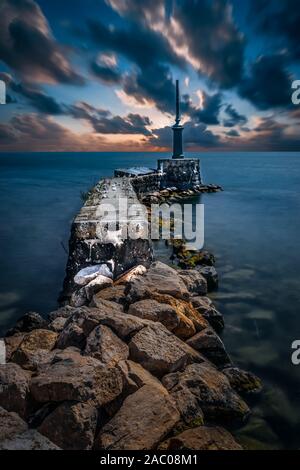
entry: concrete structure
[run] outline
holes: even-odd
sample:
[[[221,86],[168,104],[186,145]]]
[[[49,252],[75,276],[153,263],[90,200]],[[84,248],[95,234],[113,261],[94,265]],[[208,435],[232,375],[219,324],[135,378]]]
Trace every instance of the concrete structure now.
[[[69,254],[63,292],[60,299],[62,302],[68,299],[74,290],[74,276],[82,269],[88,266],[107,263],[114,266],[113,273],[115,278],[137,265],[143,265],[148,268],[153,258],[152,242],[148,237],[148,214],[143,212],[142,207],[138,200],[130,179],[126,178],[113,178],[99,182],[94,189],[72,224],[69,246]],[[132,229],[136,229],[136,236],[132,238]],[[127,207],[121,202],[126,201]],[[131,216],[130,209],[134,210]],[[139,206],[141,211],[137,213]]]
[[[177,79],[176,84],[176,112],[175,123],[172,127],[173,135],[173,156],[169,159],[161,159],[157,161],[157,170],[141,167],[115,170],[115,177],[127,177],[132,178],[132,183],[134,187],[139,194],[157,191],[171,187],[175,187],[180,190],[186,190],[193,189],[202,183],[201,179],[200,164],[199,159],[189,158],[185,158],[183,150],[183,135],[184,127],[180,123],[181,119],[180,112],[180,102],[179,83]]]

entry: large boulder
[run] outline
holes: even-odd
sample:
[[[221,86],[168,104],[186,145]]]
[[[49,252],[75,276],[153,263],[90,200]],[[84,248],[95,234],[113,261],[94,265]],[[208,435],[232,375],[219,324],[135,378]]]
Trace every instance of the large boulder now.
[[[118,369],[105,366],[99,361],[91,357],[82,356],[79,352],[75,351],[71,348],[56,354],[51,363],[38,376],[33,378],[30,385],[30,391],[36,401],[44,403],[49,402],[77,401],[82,402],[91,401],[97,406],[101,406],[115,399],[122,391],[123,385],[121,372]]]
[[[223,367],[226,365],[231,364],[231,360],[226,351],[223,343],[219,336],[216,334],[212,328],[207,328],[196,335],[188,340],[187,343],[193,348],[198,351],[202,354],[213,363],[219,367]]]
[[[208,292],[206,279],[196,270],[182,270],[178,272],[180,278],[181,278],[189,292],[191,296],[197,296],[201,295],[205,296]]]
[[[1,422],[0,431],[0,446],[3,441],[13,439],[17,435],[25,432],[28,428],[27,424],[22,420],[18,414],[14,412],[10,412],[0,406],[0,424]]]
[[[124,389],[123,393],[127,395],[133,393],[145,385],[157,386],[161,386],[161,382],[155,377],[151,374],[139,364],[130,360],[120,361],[117,367],[121,372],[123,376]]]
[[[26,333],[17,333],[12,336],[6,337],[4,338],[6,354],[6,362],[10,361],[12,356],[17,349],[18,349],[20,345],[23,340]]]
[[[153,293],[170,295],[176,298],[187,300],[189,299],[189,293],[183,281],[174,269],[160,262],[154,262],[145,275],[137,277],[128,283],[125,292],[128,297],[130,303],[134,303],[140,300],[153,297]]]
[[[0,406],[4,408],[8,411],[12,411],[17,413],[23,417],[26,415],[27,407],[27,401],[29,390],[29,384],[31,376],[29,372],[24,370],[16,364],[12,363],[8,363],[4,365],[0,365]]]
[[[257,376],[250,372],[244,371],[236,367],[228,367],[223,370],[224,374],[228,379],[233,389],[238,393],[242,395],[259,394],[262,390],[263,386],[261,380]]]
[[[197,362],[202,361],[201,355],[166,329],[161,323],[155,323],[144,328],[133,337],[129,345],[130,355],[130,359],[141,364],[146,369],[155,375],[159,377],[171,372],[179,370],[192,362]]]
[[[206,278],[207,284],[208,292],[210,292],[217,289],[219,280],[218,278],[218,274],[214,266],[204,266],[202,267],[198,267],[197,270],[203,277],[205,280]]]
[[[51,413],[46,417],[38,429],[39,432],[51,440],[56,445],[65,450],[90,450],[93,446],[98,416],[97,409],[91,405],[86,403],[73,403],[66,402],[61,404]]]
[[[160,441],[170,432],[179,420],[179,414],[171,398],[165,389],[161,386],[158,387],[149,385],[145,385],[133,394],[126,398],[121,408],[117,413],[102,429],[96,440],[96,448],[108,450],[147,450],[155,448]]]
[[[169,295],[153,294],[153,299],[157,300],[158,302],[170,305],[176,312],[180,320],[179,324],[173,331],[174,334],[182,339],[187,339],[192,336],[198,331],[202,331],[204,329],[208,327],[208,322],[204,319],[202,315],[194,309],[191,303],[183,300],[177,299]]]
[[[100,299],[100,306],[101,304],[101,299],[117,303],[122,305],[126,305],[125,285],[115,285],[114,283],[114,285],[99,291],[96,295],[94,295],[93,299],[90,305],[92,307],[98,307],[97,302],[98,304],[98,299]]]
[[[51,312],[48,316],[49,321],[51,322],[57,318],[60,317],[66,318],[66,319],[70,317],[75,309],[76,308],[69,306],[71,305],[66,305],[56,310]]]
[[[151,320],[155,322],[159,322],[163,324],[169,331],[173,331],[180,323],[180,317],[172,306],[167,304],[161,303],[153,299],[146,299],[130,305],[128,312],[130,314],[136,316],[140,318]]]
[[[241,446],[237,443],[231,434],[223,428],[219,427],[212,427],[202,426],[193,429],[187,430],[180,434],[173,437],[162,443],[159,447],[160,450],[171,451],[182,451],[186,450],[205,451],[234,451],[243,450]]]
[[[58,340],[58,344],[60,347],[61,336],[64,337],[68,336],[68,330],[71,329],[70,334],[74,331],[73,326],[77,331],[78,335],[82,334],[81,339],[88,336],[95,327],[99,325],[105,325],[109,327],[122,339],[130,338],[135,333],[152,322],[147,321],[128,314],[124,313],[120,305],[103,299],[98,299],[98,308],[88,308],[86,307],[75,309],[72,315],[68,320],[65,327]],[[65,337],[64,341],[68,341]]]
[[[191,298],[191,302],[196,311],[201,314],[217,332],[221,332],[224,328],[224,320],[223,316],[214,306],[211,300],[206,297],[197,296]]]
[[[114,284],[113,283],[112,279],[102,275],[98,275],[96,278],[91,281],[84,287],[86,295],[87,301],[91,301],[94,295],[95,294],[105,288],[110,287]]]
[[[120,276],[116,281],[116,284],[119,285],[125,285],[129,282],[132,281],[138,277],[144,275],[147,271],[146,267],[142,265],[138,265],[128,271]]]
[[[162,382],[172,396],[180,391],[183,395],[187,389],[197,398],[199,406],[202,410],[206,419],[216,422],[235,423],[240,423],[245,421],[249,414],[249,409],[245,402],[240,398],[232,388],[226,376],[220,372],[208,362],[189,365],[184,371],[171,374],[164,377]]]
[[[87,339],[84,353],[97,359],[107,366],[113,366],[122,360],[126,360],[129,355],[129,350],[127,344],[125,343],[114,334],[110,328],[104,325],[99,325],[91,332]]]
[[[47,321],[41,317],[38,313],[34,312],[29,312],[20,318],[16,323],[13,328],[8,331],[6,335],[7,336],[12,336],[16,334],[17,333],[22,333],[20,332],[26,333],[30,332],[36,329],[42,329],[46,327],[47,325]]]
[[[59,448],[36,430],[29,430],[27,425],[16,413],[7,411],[0,407],[0,450],[59,450]]]
[[[55,347],[58,335],[55,332],[43,329],[37,329],[25,335],[17,350],[13,354],[11,358],[12,361],[20,365],[24,368],[30,370],[36,370],[37,367],[47,359],[50,351]]]

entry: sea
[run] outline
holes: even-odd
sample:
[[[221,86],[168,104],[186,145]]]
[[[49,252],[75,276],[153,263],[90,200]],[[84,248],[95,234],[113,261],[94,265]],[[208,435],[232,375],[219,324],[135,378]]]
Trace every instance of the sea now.
[[[224,192],[202,195],[199,199],[205,210],[205,248],[215,254],[220,278],[219,290],[211,296],[220,311],[224,314],[226,325],[222,338],[235,364],[258,375],[263,380],[264,390],[261,396],[251,399],[252,416],[246,426],[232,431],[247,449],[300,449],[300,367],[292,364],[292,343],[300,337],[300,153],[189,153],[190,157],[200,157],[203,182],[218,184],[224,188]],[[82,195],[100,179],[112,175],[114,169],[132,166],[156,167],[156,160],[170,155],[158,153],[13,153],[0,155],[0,334],[4,334],[23,313],[33,310],[44,315],[58,307],[56,302],[64,279],[71,222],[82,204]],[[159,249],[156,257],[164,257]]]

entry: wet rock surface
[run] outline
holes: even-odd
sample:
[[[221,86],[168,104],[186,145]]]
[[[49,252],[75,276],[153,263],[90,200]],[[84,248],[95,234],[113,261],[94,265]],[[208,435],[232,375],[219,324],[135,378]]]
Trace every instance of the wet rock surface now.
[[[210,427],[202,426],[197,428],[186,431],[168,440],[161,444],[160,450],[176,451],[177,450],[192,450],[215,451],[229,451],[236,450],[234,451],[242,450],[242,447],[238,444],[230,433],[223,428],[217,427]]]
[[[235,450],[240,448],[228,431],[217,425],[238,426],[245,422],[249,414],[249,408],[240,396],[259,392],[261,383],[254,375],[237,369],[230,361],[222,341],[217,334],[224,328],[224,319],[207,296],[210,281],[197,268],[186,271],[176,270],[157,261],[146,271],[139,266],[114,280],[106,276],[109,286],[98,290],[99,266],[87,274],[91,279],[81,273],[77,280],[81,284],[74,287],[71,305],[66,305],[49,314],[47,322],[37,314],[29,314],[23,318],[5,339],[8,364],[0,366],[0,411],[4,423],[0,439],[0,449],[131,450],[135,449],[202,450]],[[204,252],[192,255],[207,263],[208,271],[212,273],[213,258]]]
[[[110,450],[137,450],[152,449],[156,447],[159,443],[172,429],[179,420],[179,414],[171,398],[167,392],[162,386],[156,387],[149,385],[145,385],[133,394],[126,398],[121,408],[110,422],[104,426],[96,440],[96,448]]]

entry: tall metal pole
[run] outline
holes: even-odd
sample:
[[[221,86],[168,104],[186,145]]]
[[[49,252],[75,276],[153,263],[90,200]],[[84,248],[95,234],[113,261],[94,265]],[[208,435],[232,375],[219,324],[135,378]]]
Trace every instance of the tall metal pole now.
[[[180,120],[180,104],[179,87],[179,80],[176,80],[176,124],[179,124]]]

